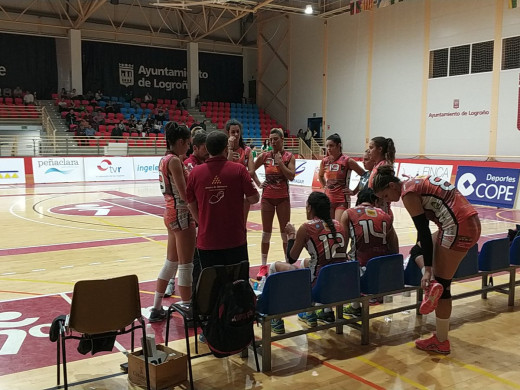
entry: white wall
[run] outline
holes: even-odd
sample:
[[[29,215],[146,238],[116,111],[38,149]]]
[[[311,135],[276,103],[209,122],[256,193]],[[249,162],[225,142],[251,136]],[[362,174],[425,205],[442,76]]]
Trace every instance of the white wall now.
[[[291,44],[290,49],[291,57],[290,122],[291,128],[304,127],[297,124],[298,118],[319,110],[323,87],[326,91],[326,110],[322,113],[330,127],[328,133],[337,132],[343,137],[344,151],[362,153],[367,138],[381,135],[394,138],[398,154],[412,156],[419,154],[421,147],[421,135],[425,140],[426,155],[450,154],[461,155],[488,155],[492,141],[493,90],[498,94],[496,155],[519,155],[520,133],[517,127],[520,69],[500,71],[494,79],[492,72],[434,79],[428,79],[427,64],[430,50],[494,40],[496,28],[501,29],[501,38],[520,35],[520,8],[508,9],[506,0],[502,4],[489,0],[443,0],[407,1],[356,15],[345,14],[327,20],[327,34],[323,35],[321,26],[314,26],[294,16],[290,28]],[[323,49],[318,42],[322,35],[326,37],[326,58],[309,58],[308,46],[319,45],[311,54]],[[447,112],[459,112],[461,116],[436,118],[428,117],[430,113]],[[327,71],[326,86],[319,82],[319,66],[325,62]],[[476,111],[489,111],[481,116],[469,115]],[[459,109],[454,108],[454,99],[459,99]],[[497,10],[503,5],[503,12],[496,18]],[[424,128],[421,120],[426,117]]]
[[[303,15],[295,15],[291,17],[290,49],[290,64],[289,71],[290,99],[289,114],[287,126],[293,135],[301,128],[305,130],[307,126],[307,119],[315,114],[317,118],[323,116],[323,82],[324,60],[323,54],[325,25],[323,20]]]

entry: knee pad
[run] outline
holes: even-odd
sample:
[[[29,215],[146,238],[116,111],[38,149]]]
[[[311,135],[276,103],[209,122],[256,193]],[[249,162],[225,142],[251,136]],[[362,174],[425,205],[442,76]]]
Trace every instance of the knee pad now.
[[[177,271],[178,267],[178,262],[174,262],[170,261],[167,259],[164,264],[158,276],[158,279],[165,280],[169,281],[172,277],[174,277]]]
[[[285,244],[287,243],[287,233],[281,233],[282,242]]]
[[[261,242],[264,243],[269,243],[271,238],[271,232],[264,232],[263,230],[262,235]]]
[[[444,289],[440,299],[450,299],[451,297],[451,291],[450,286],[451,288],[452,279],[445,279],[435,276],[435,280],[442,285]]]
[[[180,264],[178,267],[178,285],[180,286],[187,287],[191,287],[193,282],[193,263],[188,263],[186,264]]]
[[[269,268],[269,275],[273,274],[277,272],[276,269],[276,262],[275,262],[271,263],[271,264]]]

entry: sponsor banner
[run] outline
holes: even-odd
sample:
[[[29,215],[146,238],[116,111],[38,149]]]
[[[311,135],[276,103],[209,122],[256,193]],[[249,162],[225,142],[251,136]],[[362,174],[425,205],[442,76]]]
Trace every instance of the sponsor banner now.
[[[495,168],[489,167],[459,166],[457,172],[456,185],[458,190],[473,204],[486,205],[496,207],[513,208],[517,191],[520,169]]]
[[[83,158],[71,157],[73,158],[63,157],[59,158],[53,157],[47,158],[33,158],[32,161],[34,180],[35,183],[45,183],[68,182],[80,182],[85,181],[83,161]]]
[[[441,178],[449,182],[452,180],[451,175],[452,175],[453,165],[422,164],[410,163],[400,163],[398,174],[398,177],[402,180],[406,180],[413,177],[420,176],[432,176]]]
[[[25,183],[25,175],[24,158],[0,158],[0,185],[7,184],[16,184]]]
[[[151,180],[153,179],[158,180],[159,174],[159,163],[162,156],[153,156],[149,157],[133,157],[134,176],[135,180]]]
[[[133,159],[124,157],[90,157],[84,158],[85,174],[85,181],[101,181],[124,180],[134,180],[134,172]]]
[[[311,187],[313,183],[315,172],[319,170],[320,160],[306,160],[296,159],[295,164],[296,169],[295,173],[295,177],[291,184],[298,186],[304,186]]]

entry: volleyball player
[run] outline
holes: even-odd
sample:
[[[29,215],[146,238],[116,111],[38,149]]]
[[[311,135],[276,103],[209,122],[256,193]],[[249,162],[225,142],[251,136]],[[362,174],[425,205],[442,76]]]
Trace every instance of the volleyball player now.
[[[349,253],[349,259],[358,260],[362,275],[369,260],[374,257],[398,253],[399,247],[397,235],[393,227],[393,218],[375,205],[377,198],[372,189],[366,188],[359,192],[355,207],[347,209],[343,214],[341,218],[341,223],[345,231],[349,233],[347,237],[346,244],[351,239],[351,250]],[[360,316],[361,312],[360,304],[357,301],[344,307],[344,314]]]
[[[389,165],[393,167],[395,160],[395,154],[396,152],[394,143],[392,139],[379,136],[371,139],[368,148],[370,157],[374,164],[370,176],[368,184],[369,188],[373,188],[373,179],[379,167],[383,165]],[[382,208],[386,212],[392,216],[389,202],[385,202],[381,200],[377,200],[376,206]]]
[[[239,163],[245,166],[254,182],[259,188],[261,184],[255,172],[253,155],[250,147],[246,146],[242,138],[243,127],[242,123],[235,119],[231,119],[226,122],[225,128],[228,135],[228,160]],[[244,216],[247,225],[248,214],[250,209],[250,203],[246,200],[244,200]]]
[[[350,194],[353,192],[349,189],[350,175],[353,170],[361,177],[366,171],[353,159],[342,153],[342,143],[339,135],[336,133],[329,136],[326,141],[327,156],[323,158],[320,164],[319,175],[319,180],[323,187],[331,202],[331,218],[339,220],[344,211],[350,207]]]
[[[275,212],[277,215],[280,229],[284,252],[286,254],[287,242],[287,235],[284,228],[290,219],[290,211],[289,180],[293,180],[295,176],[295,158],[292,153],[284,150],[284,138],[283,131],[278,128],[272,128],[269,139],[273,150],[262,153],[255,162],[254,168],[255,172],[262,165],[264,165],[265,173],[265,181],[260,185],[263,189],[261,201],[262,234],[261,243],[261,266],[256,278],[260,279],[268,273],[267,259],[270,246],[270,240],[272,232],[272,228]]]
[[[329,264],[347,261],[346,244],[348,240],[341,224],[336,220],[331,219],[330,214],[331,203],[327,195],[321,192],[312,192],[307,199],[306,214],[308,221],[302,224],[296,233],[294,225],[288,222],[284,230],[288,238],[286,262],[273,262],[269,268],[269,274],[277,272],[292,270],[297,268],[295,264],[305,246],[311,257],[302,261],[302,267],[311,268],[311,282],[315,282],[322,267]],[[317,320],[325,322],[335,322],[333,310],[320,311],[317,316],[316,312],[299,313],[298,318],[309,326],[313,327],[317,325]],[[271,324],[273,332],[281,334],[285,332],[283,319],[273,320]]]
[[[191,135],[189,129],[185,126],[180,126],[174,122],[169,122],[165,128],[165,135],[167,147],[166,155],[159,162],[159,178],[161,189],[165,199],[166,207],[164,218],[164,222],[168,230],[167,258],[157,278],[153,307],[148,321],[153,322],[163,321],[168,313],[162,307],[162,301],[168,282],[176,272],[178,267],[179,273],[178,283],[181,300],[180,304],[189,307],[191,300],[192,270],[193,266],[192,259],[195,247],[195,239],[196,235],[195,222],[187,207],[186,198],[186,182],[188,174],[186,167],[181,160],[189,148]]]
[[[388,202],[395,202],[402,198],[403,204],[411,216],[418,233],[418,240],[421,244],[425,268],[421,286],[425,292],[425,297],[420,308],[421,314],[426,314],[435,310],[436,316],[436,332],[428,339],[416,340],[415,344],[418,349],[445,354],[450,354],[450,343],[448,339],[449,324],[452,308],[452,302],[450,290],[452,279],[460,263],[468,251],[478,240],[481,230],[480,221],[476,210],[457,189],[454,185],[440,178],[431,176],[418,177],[402,182],[395,175],[393,167],[385,165],[378,168],[377,173],[373,179],[373,188],[377,196]],[[432,235],[429,226],[429,221],[435,222],[439,230]]]
[[[207,133],[200,127],[196,127],[191,130],[192,139],[191,137],[191,154],[183,162],[187,169],[188,173],[196,166],[202,164],[209,156],[206,146],[206,141]],[[195,249],[193,261],[193,280],[197,282],[200,272],[200,262],[198,258],[198,253]],[[168,283],[167,287],[164,294],[164,297],[169,297],[173,295],[175,290],[175,283],[176,271]],[[192,286],[192,290],[196,286]]]

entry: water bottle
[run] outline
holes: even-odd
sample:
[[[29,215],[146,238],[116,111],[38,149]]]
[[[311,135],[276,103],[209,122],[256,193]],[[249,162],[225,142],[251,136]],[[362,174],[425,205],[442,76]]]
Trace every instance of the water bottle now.
[[[145,335],[145,340],[148,351],[149,356],[151,361],[155,360],[157,356],[157,352],[155,340],[155,334],[153,329],[150,323],[149,322],[146,326]]]
[[[391,295],[385,295],[383,298],[383,302],[384,304],[393,302],[393,296]],[[393,321],[393,314],[390,314],[386,316],[385,315],[384,320],[387,324],[388,323]]]
[[[258,285],[258,291],[262,292],[265,284],[266,278],[266,276],[263,276],[261,279],[261,280]]]

